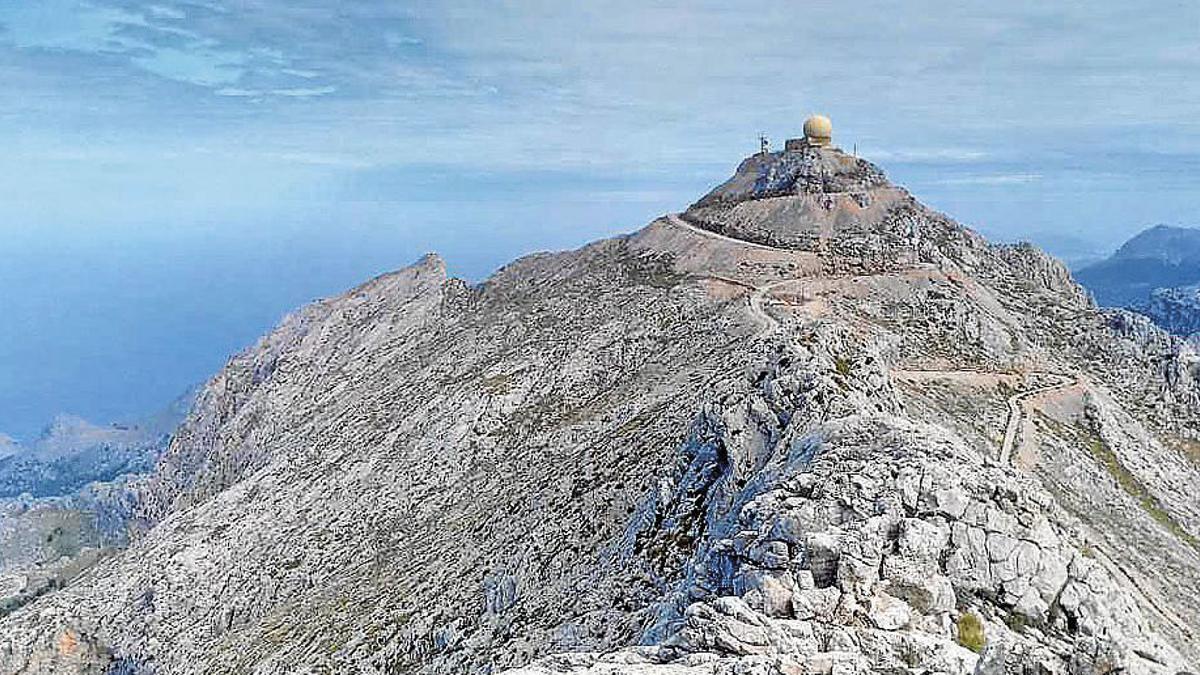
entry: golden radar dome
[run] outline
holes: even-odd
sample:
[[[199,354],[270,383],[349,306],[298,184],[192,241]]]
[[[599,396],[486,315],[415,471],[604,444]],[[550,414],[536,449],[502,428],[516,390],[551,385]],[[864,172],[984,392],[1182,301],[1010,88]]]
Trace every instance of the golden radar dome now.
[[[812,115],[804,122],[803,129],[804,136],[809,145],[813,146],[824,147],[831,144],[832,132],[832,123],[828,117],[821,115]]]

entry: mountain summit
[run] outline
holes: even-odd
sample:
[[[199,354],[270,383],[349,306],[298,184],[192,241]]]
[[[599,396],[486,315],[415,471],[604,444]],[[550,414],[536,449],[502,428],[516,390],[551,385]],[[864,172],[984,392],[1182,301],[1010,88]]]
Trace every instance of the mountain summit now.
[[[827,262],[854,269],[880,271],[918,262],[937,262],[954,253],[958,245],[971,245],[968,240],[976,237],[948,219],[925,208],[905,190],[888,182],[883,172],[868,161],[847,154],[835,147],[818,147],[791,142],[792,149],[778,153],[760,153],[744,160],[733,177],[693,204],[681,217],[697,226],[738,239],[785,249],[821,253]]]
[[[1121,246],[1110,258],[1080,270],[1078,276],[1102,305],[1128,307],[1148,316],[1164,329],[1182,336],[1200,332],[1200,229],[1174,227],[1159,225],[1141,232]]]
[[[476,287],[449,277],[436,255],[298,311],[210,380],[152,476],[139,487],[139,534],[129,549],[100,561],[70,586],[27,603],[0,621],[0,671],[14,673],[630,673],[657,675],[760,673],[1178,673],[1200,664],[1200,503],[1193,487],[1200,483],[1200,364],[1187,346],[1131,314],[1097,310],[1061,264],[1030,246],[997,246],[921,204],[872,165],[822,142],[799,142],[745,159],[733,177],[684,212],[657,219],[638,232],[570,251],[522,257]]]
[[[1200,229],[1183,228],[1160,225],[1143,231],[1126,242],[1109,258],[1078,271],[1079,278],[1095,295],[1101,305],[1139,307],[1147,303],[1155,289],[1180,287],[1200,283]]]
[[[1122,245],[1114,255],[1115,259],[1128,261],[1133,260],[1157,260],[1169,265],[1178,266],[1185,264],[1196,264],[1200,259],[1200,230],[1192,228],[1175,227],[1164,225],[1157,225],[1142,232]]]

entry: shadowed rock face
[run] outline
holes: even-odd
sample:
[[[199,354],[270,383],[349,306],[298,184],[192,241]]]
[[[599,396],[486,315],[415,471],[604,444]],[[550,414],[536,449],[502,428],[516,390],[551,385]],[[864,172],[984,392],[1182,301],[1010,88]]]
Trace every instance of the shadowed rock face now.
[[[43,596],[0,621],[0,671],[30,673],[50,662],[61,672],[150,672],[599,673],[1009,672],[1032,664],[1050,672],[1178,673],[1200,654],[1191,626],[1200,625],[1200,506],[1189,487],[1200,483],[1194,460],[1200,393],[1190,349],[1134,317],[1097,312],[1060,264],[1031,247],[999,247],[922,206],[866,162],[823,148],[750,158],[734,178],[688,210],[685,223],[664,217],[638,232],[570,252],[523,257],[476,287],[448,277],[436,256],[299,311],[211,380],[151,478],[138,487],[141,537],[64,589]],[[1019,432],[1011,457],[1001,461],[1001,442],[1016,407]],[[63,656],[61,635],[89,646],[87,663]]]

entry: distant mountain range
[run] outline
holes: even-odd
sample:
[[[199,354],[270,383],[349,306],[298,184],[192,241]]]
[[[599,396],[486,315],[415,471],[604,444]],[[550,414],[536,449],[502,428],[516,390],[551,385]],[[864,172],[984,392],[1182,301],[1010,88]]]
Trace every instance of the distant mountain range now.
[[[94,482],[110,481],[122,475],[144,473],[150,470],[169,440],[170,435],[182,420],[192,400],[193,392],[181,397],[165,409],[146,418],[126,424],[97,425],[74,415],[61,414],[45,429],[40,437],[28,444],[23,444],[7,436],[0,435],[0,499],[18,497],[25,493],[35,498],[67,496]]]
[[[98,426],[78,417],[63,415],[57,418],[44,436],[28,446],[10,445],[6,456],[0,459],[0,498],[12,498],[27,493],[36,498],[68,495],[93,481],[109,481],[123,474],[143,473],[151,469],[157,456],[165,446],[169,432],[132,426],[110,427]]]
[[[63,585],[112,550],[127,543],[137,480],[151,471],[193,402],[196,391],[190,391],[162,411],[132,423],[101,426],[72,415],[59,415],[34,442],[23,443],[0,433],[0,617]]]
[[[1147,315],[1162,327],[1177,334],[1188,335],[1200,330],[1200,229],[1159,225],[1146,230],[1129,240],[1108,259],[1076,271],[1075,277],[1092,292],[1099,305],[1130,308]]]

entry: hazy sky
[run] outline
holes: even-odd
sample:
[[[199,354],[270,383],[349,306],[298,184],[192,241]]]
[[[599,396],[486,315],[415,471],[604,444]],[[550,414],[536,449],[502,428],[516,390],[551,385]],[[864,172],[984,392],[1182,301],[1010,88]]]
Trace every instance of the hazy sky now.
[[[383,2],[279,0],[114,1],[8,0],[0,5],[0,335],[0,429],[28,437],[56,411],[69,410],[103,421],[150,409],[211,372],[293,306],[409,262],[429,248],[443,252],[455,272],[475,280],[521,251],[569,246],[641,225],[658,213],[681,208],[730,173],[763,131],[781,144],[811,111],[832,116],[836,141],[875,161],[924,200],[997,239],[1031,238],[1066,256],[1101,252],[1154,222],[1193,224],[1200,149],[1200,4],[1133,3],[711,2]]]

